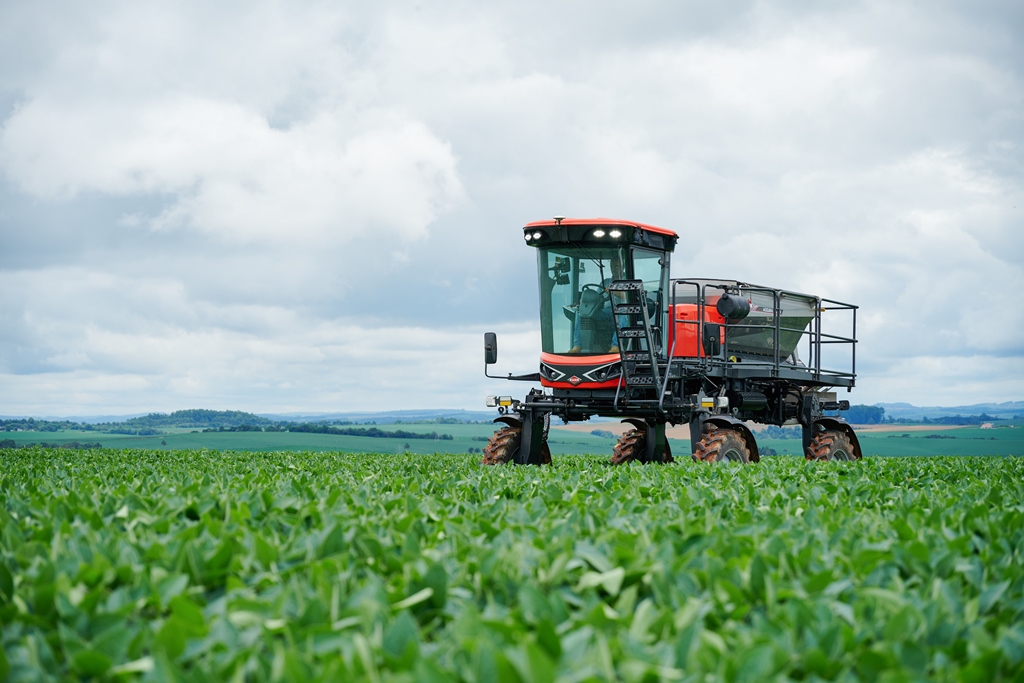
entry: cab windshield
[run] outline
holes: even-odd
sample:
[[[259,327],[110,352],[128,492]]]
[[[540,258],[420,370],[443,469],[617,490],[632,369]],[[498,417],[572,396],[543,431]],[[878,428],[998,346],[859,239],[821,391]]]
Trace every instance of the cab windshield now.
[[[619,352],[619,344],[612,312],[613,299],[623,294],[607,292],[611,280],[641,278],[652,301],[660,302],[658,295],[663,274],[661,253],[634,249],[635,272],[628,247],[622,246],[596,247],[577,245],[560,245],[538,249],[540,283],[542,350],[547,353],[593,355]]]

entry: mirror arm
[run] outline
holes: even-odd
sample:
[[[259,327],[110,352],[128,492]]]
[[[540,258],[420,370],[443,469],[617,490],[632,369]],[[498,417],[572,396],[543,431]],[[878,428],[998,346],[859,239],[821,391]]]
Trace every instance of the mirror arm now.
[[[484,349],[485,353],[484,364],[484,371],[485,377],[496,379],[503,379],[517,381],[540,381],[540,373],[535,373],[523,375],[512,375],[510,372],[507,377],[492,375],[488,374],[488,366],[497,362],[497,341],[495,333],[489,332],[484,334]]]
[[[484,371],[485,377],[495,379],[499,379],[515,381],[527,381],[540,382],[540,372],[522,375],[512,375],[510,372],[507,376],[491,375],[487,373],[488,364],[485,362]]]

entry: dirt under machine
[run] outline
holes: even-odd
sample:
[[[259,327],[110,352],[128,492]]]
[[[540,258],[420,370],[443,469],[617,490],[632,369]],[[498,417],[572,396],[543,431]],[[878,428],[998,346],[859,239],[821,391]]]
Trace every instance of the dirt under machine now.
[[[849,408],[849,401],[837,401],[835,389],[855,386],[856,306],[815,296],[731,280],[670,279],[670,258],[679,236],[671,230],[626,220],[557,218],[527,224],[522,231],[527,245],[538,250],[541,346],[539,373],[503,376],[487,374],[487,367],[497,362],[497,335],[485,333],[485,374],[489,377],[540,383],[521,400],[508,396],[488,396],[487,405],[497,408],[502,426],[483,449],[485,464],[545,464],[551,461],[547,438],[552,416],[569,423],[597,416],[619,418],[630,426],[614,447],[612,463],[673,461],[666,425],[689,425],[692,457],[698,461],[758,462],[760,452],[748,422],[772,425],[800,424],[805,458],[814,460],[859,459],[862,451],[853,429],[835,413]]]

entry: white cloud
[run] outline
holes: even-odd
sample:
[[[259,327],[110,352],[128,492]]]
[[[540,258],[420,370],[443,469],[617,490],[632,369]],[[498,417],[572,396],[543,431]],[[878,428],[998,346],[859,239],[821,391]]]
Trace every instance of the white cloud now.
[[[1024,377],[1024,360],[1020,356],[994,357],[986,355],[950,356],[917,355],[903,358],[896,362],[886,365],[884,371],[872,373],[872,396],[878,396],[875,402],[890,402],[887,397],[900,396],[901,401],[921,406],[944,405],[948,406],[969,405],[986,402],[1002,402],[1011,400],[1020,395],[1021,388],[1020,377]]]
[[[326,3],[225,5],[109,2],[89,9],[54,4],[0,10],[0,101],[16,102],[0,126],[0,166],[22,213],[0,208],[0,359],[25,406],[62,400],[51,382],[61,376],[85,404],[174,409],[214,396],[225,407],[310,410],[361,407],[365,399],[401,407],[477,405],[477,394],[511,390],[481,380],[478,335],[496,320],[516,355],[502,359],[516,373],[536,366],[535,291],[532,257],[515,230],[523,222],[556,214],[622,216],[677,229],[682,237],[674,261],[674,275],[731,277],[819,294],[859,304],[861,386],[851,399],[870,402],[924,398],[1019,399],[1024,386],[1005,370],[1020,358],[1024,316],[1012,299],[1024,286],[1024,208],[1022,47],[1011,29],[1018,11],[983,3],[967,12],[954,7],[864,2],[838,8],[789,7],[781,3],[734,2],[703,9],[644,2],[626,9],[524,3],[489,5],[356,7]],[[31,203],[66,210],[47,222]]]
[[[117,109],[94,101],[70,108],[54,101],[35,100],[20,108],[5,124],[0,139],[0,157],[7,172],[25,190],[41,197],[71,198],[86,191],[117,195],[158,194],[176,197],[167,211],[150,222],[159,229],[187,227],[235,242],[345,242],[370,227],[405,239],[423,235],[429,223],[461,197],[461,187],[452,150],[422,124],[386,111],[368,111],[354,117],[341,110],[324,112],[312,120],[286,129],[274,129],[258,113],[235,104],[185,97]]]
[[[316,319],[281,307],[191,305],[172,283],[145,281],[127,282],[81,273],[76,277],[51,271],[50,278],[93,289],[95,294],[120,292],[104,315],[78,310],[64,299],[66,291],[39,292],[23,283],[12,283],[35,313],[22,323],[28,343],[39,345],[35,367],[18,366],[9,359],[0,370],[0,379],[6,388],[0,400],[0,414],[68,415],[91,411],[132,413],[150,410],[173,410],[183,405],[214,408],[244,407],[248,410],[272,412],[352,408],[372,410],[450,406],[481,408],[485,393],[496,391],[482,375],[482,332],[470,327],[369,326],[353,318]],[[501,366],[519,372],[534,365],[536,331],[523,331],[506,325],[496,328],[501,333]],[[151,309],[148,316],[140,320],[130,298],[143,299]]]

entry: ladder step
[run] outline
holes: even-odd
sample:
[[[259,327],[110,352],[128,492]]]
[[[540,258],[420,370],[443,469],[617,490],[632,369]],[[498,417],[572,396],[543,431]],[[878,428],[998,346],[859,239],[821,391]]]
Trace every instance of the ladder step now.
[[[610,283],[609,287],[607,289],[610,291],[642,291],[644,287],[643,280],[617,280]]]
[[[625,352],[621,354],[624,361],[643,362],[649,363],[652,355],[648,352]]]
[[[627,376],[626,380],[626,384],[632,386],[654,386],[654,380],[653,376],[647,375],[634,375],[632,376]]]
[[[620,338],[646,338],[646,330],[642,327],[624,327],[626,328],[619,329],[617,333]]]
[[[642,306],[638,304],[616,304],[614,307],[614,313],[623,315],[636,314],[641,314],[643,310]]]
[[[634,363],[627,363],[627,371],[629,374],[652,375],[653,373],[652,369],[653,365],[648,362],[636,362]],[[663,376],[666,370],[666,365],[660,362],[657,366],[659,374]]]
[[[652,365],[649,363],[635,363],[628,369],[630,374],[645,375],[652,375]],[[664,371],[664,366],[659,364],[659,371]]]

